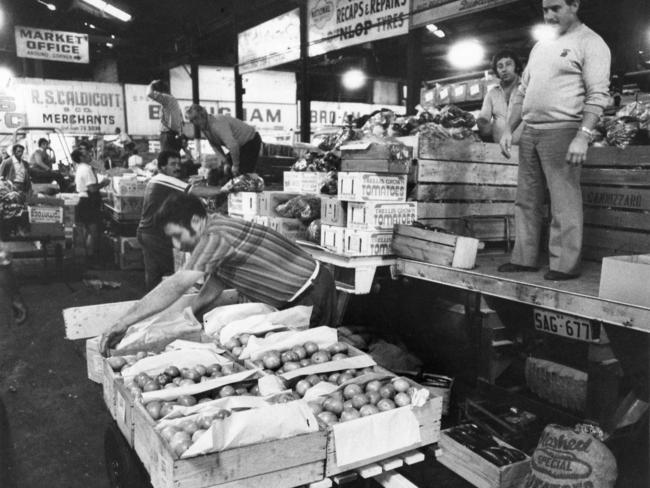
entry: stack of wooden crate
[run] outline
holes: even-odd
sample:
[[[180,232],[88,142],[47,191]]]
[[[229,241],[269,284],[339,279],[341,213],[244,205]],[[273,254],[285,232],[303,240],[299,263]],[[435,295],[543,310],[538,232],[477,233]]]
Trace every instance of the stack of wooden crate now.
[[[338,176],[338,193],[336,197],[326,197],[322,199],[321,212],[321,246],[340,254],[356,256],[387,255],[392,254],[393,227],[397,224],[409,224],[417,219],[417,203],[406,201],[407,177],[412,165],[412,150],[399,142],[381,142],[357,141],[345,144],[341,148],[342,159],[341,170]]]

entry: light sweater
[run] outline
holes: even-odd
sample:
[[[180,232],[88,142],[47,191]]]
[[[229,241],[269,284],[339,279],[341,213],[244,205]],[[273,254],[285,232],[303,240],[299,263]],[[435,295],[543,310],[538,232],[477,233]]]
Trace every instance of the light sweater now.
[[[581,126],[583,112],[591,112],[600,116],[609,102],[609,81],[611,57],[610,50],[601,37],[585,25],[581,24],[571,31],[552,41],[538,42],[532,49],[527,66],[523,74],[518,93],[512,103],[517,104],[523,103],[522,116],[527,125],[540,129],[568,128]]]

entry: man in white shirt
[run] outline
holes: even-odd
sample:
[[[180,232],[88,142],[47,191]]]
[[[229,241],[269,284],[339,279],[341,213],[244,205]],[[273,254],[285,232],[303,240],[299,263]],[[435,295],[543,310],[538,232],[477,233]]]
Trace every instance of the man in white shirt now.
[[[85,233],[84,240],[87,261],[90,266],[100,266],[100,252],[101,212],[102,201],[100,191],[104,187],[108,185],[110,180],[106,179],[99,183],[94,169],[90,164],[92,155],[83,146],[71,152],[71,159],[76,164],[75,182],[76,190],[81,196],[77,207],[78,219],[83,225]]]
[[[485,141],[499,142],[506,128],[508,111],[512,99],[518,88],[523,67],[516,53],[509,49],[503,49],[494,56],[492,62],[493,72],[498,76],[500,83],[489,91],[485,96],[480,114],[476,120],[481,138]],[[513,142],[517,143],[520,135],[523,123],[513,133]]]

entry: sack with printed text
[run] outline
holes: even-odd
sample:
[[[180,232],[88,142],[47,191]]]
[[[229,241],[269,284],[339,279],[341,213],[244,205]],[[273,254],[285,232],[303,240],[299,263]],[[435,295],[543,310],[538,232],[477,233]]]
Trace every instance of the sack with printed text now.
[[[523,484],[523,488],[550,488],[559,487],[582,488],[613,488],[617,478],[617,464],[613,455],[606,445],[588,430],[578,426],[574,429],[555,425],[548,425],[544,430],[536,448],[531,457],[531,471]]]

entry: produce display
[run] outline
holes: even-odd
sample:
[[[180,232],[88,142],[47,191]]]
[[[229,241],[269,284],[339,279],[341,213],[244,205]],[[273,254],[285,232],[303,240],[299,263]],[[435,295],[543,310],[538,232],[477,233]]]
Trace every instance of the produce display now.
[[[295,346],[288,350],[280,351],[269,351],[264,354],[261,359],[253,362],[257,367],[264,368],[267,372],[280,373],[284,373],[312,365],[324,363],[348,358],[348,345],[342,342],[338,342],[326,349],[320,349],[316,343],[312,342],[305,342],[303,345]]]
[[[463,424],[447,430],[445,433],[450,437],[494,465],[500,467],[525,460],[526,457],[524,453],[516,449],[500,445],[491,434],[475,424],[472,423],[468,424]]]
[[[406,380],[400,377],[386,380],[373,379],[366,382],[348,384],[328,395],[308,402],[310,407],[319,420],[326,426],[330,426],[340,422],[344,422],[405,406],[410,405],[417,390]],[[342,373],[335,373],[328,377],[328,382],[342,385],[355,377],[355,373],[359,377],[373,372],[365,369],[357,371],[349,370]],[[299,395],[307,386],[307,382],[311,386],[315,378],[308,378],[297,383],[295,388]]]
[[[210,428],[214,423],[221,422],[233,413],[227,409],[221,409],[210,414],[205,414],[193,419],[188,419],[176,425],[169,425],[163,428],[159,432],[161,436],[169,445],[171,451],[180,456]],[[146,410],[150,411],[148,406]]]

